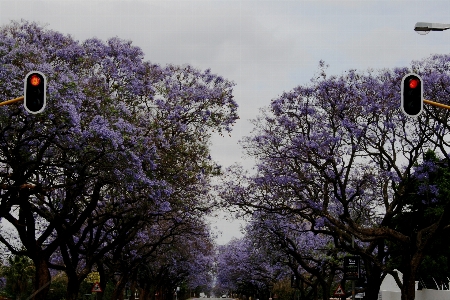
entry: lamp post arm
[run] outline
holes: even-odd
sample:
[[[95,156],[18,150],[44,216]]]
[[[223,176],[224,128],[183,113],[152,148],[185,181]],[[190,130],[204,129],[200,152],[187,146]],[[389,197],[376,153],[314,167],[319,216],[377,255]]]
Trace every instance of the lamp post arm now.
[[[450,29],[450,24],[436,23],[420,22],[416,22],[414,30],[417,31],[441,31],[445,30]]]

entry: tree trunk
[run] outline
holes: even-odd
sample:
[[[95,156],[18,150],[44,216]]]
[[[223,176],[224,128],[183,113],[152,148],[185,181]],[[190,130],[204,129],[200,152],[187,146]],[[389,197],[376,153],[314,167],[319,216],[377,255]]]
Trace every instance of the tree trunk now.
[[[32,298],[35,300],[43,300],[47,299],[47,295],[50,289],[51,276],[49,270],[46,260],[43,259],[39,257],[34,260],[35,270],[35,291],[40,291]]]
[[[364,299],[367,300],[377,300],[381,284],[384,277],[382,277],[382,270],[376,266],[372,266],[370,272],[367,277],[367,285],[365,291],[365,295]]]
[[[411,271],[412,270],[408,270],[403,273],[403,284],[401,290],[401,299],[404,300],[414,300],[415,298],[415,280],[414,276]]]
[[[80,284],[78,278],[78,276],[72,276],[68,275],[68,280],[66,296],[66,300],[77,300],[78,292],[79,292]]]
[[[322,285],[322,299],[325,300],[329,300],[331,293],[331,289],[330,285],[326,282],[325,281]]]
[[[416,251],[410,255],[405,255],[403,258],[403,264],[402,262],[403,267],[402,269],[403,273],[403,277],[401,291],[401,300],[415,300],[415,276],[422,260],[424,255],[423,251]],[[410,259],[407,258],[410,257]]]
[[[368,280],[365,292],[365,298],[363,299],[370,300],[377,300],[380,289],[381,284],[382,282],[381,278],[381,274],[380,273],[380,277],[377,281],[373,280],[370,281]]]
[[[412,260],[409,266],[409,268],[404,268],[403,279],[403,284],[401,290],[401,299],[404,300],[414,300],[415,298],[415,276],[420,265],[420,264],[421,263],[417,264],[417,261],[421,262],[422,260],[422,256],[424,255],[419,254],[415,254],[417,255],[414,255]]]
[[[130,289],[131,295],[129,299],[133,299],[133,300],[135,299],[135,295],[137,287],[137,283],[136,280],[133,280],[130,285]]]
[[[151,291],[152,290],[150,286],[146,285],[146,287],[142,289],[141,290],[139,297],[139,300],[148,300],[150,299]]]
[[[332,292],[331,289],[331,285],[333,284],[335,277],[335,270],[333,267],[328,275],[325,274],[325,269],[323,272],[323,276],[324,280],[321,280],[322,292],[322,299],[325,300],[329,300]]]
[[[122,277],[116,284],[115,288],[112,295],[111,300],[124,300],[124,290],[126,286],[127,279]]]
[[[331,287],[326,284],[322,286],[322,298],[323,300],[327,300],[330,299],[331,291]]]

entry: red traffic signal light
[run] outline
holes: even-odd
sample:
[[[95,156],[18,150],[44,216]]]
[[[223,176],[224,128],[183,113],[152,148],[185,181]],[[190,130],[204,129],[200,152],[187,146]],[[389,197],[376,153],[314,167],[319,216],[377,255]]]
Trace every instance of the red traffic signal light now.
[[[414,89],[418,87],[420,83],[421,82],[417,79],[413,78],[410,78],[408,84],[409,82],[409,88]]]
[[[41,78],[37,74],[34,74],[30,75],[30,84],[33,86],[38,86],[41,82]]]
[[[43,111],[46,105],[46,78],[44,74],[38,71],[33,71],[28,73],[25,77],[24,92],[24,106],[27,111],[33,114],[39,113]]]
[[[423,107],[423,85],[421,77],[416,74],[410,73],[403,77],[401,87],[401,108],[404,114],[411,117],[415,117],[421,114]]]

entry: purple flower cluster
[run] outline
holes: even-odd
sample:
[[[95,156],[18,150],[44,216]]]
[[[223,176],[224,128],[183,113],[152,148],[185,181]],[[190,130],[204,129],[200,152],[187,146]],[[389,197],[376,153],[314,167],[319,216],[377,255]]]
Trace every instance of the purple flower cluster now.
[[[0,111],[0,179],[2,183],[0,217],[13,225],[19,238],[18,248],[3,239],[11,251],[27,255],[47,269],[50,262],[66,272],[71,286],[78,286],[93,268],[108,265],[110,273],[132,271],[163,250],[158,249],[179,239],[205,240],[205,225],[197,219],[211,208],[207,203],[209,182],[215,171],[215,163],[209,156],[209,143],[212,131],[229,132],[237,117],[237,105],[233,98],[233,83],[207,70],[202,71],[189,66],[159,66],[143,60],[143,52],[129,41],[113,38],[105,42],[95,38],[80,42],[31,22],[21,21],[0,28],[0,93],[3,99],[15,98],[22,93],[24,75],[31,70],[38,70],[46,74],[48,81],[47,106],[42,114],[30,115],[19,105],[4,106]],[[125,269],[117,259],[117,251],[131,257]],[[187,256],[180,250],[171,258],[180,264]],[[75,299],[77,288],[68,293],[68,299]],[[197,254],[206,260],[210,250]],[[193,265],[196,256],[192,253],[189,259]],[[45,282],[46,278],[36,278],[37,282]],[[18,206],[19,216],[14,211],[13,206]],[[171,270],[172,277],[178,270]],[[1,238],[6,234],[0,230]],[[44,270],[40,274],[50,274]]]
[[[326,76],[324,69],[325,65],[321,63],[320,75],[305,86],[299,86],[273,100],[268,108],[263,109],[260,116],[254,120],[255,129],[251,135],[243,139],[242,144],[247,154],[257,161],[255,174],[244,173],[238,167],[231,168],[218,189],[224,205],[233,208],[239,207],[259,224],[273,223],[264,232],[268,233],[286,219],[295,224],[306,224],[308,229],[296,240],[290,237],[291,256],[300,264],[301,255],[295,256],[292,246],[300,248],[314,240],[310,234],[327,235],[337,251],[348,251],[366,256],[366,263],[387,267],[387,251],[380,254],[376,249],[388,239],[405,246],[410,240],[392,224],[394,216],[407,209],[408,187],[411,177],[426,183],[435,166],[430,162],[422,160],[427,149],[432,149],[447,160],[448,138],[450,131],[444,111],[427,107],[420,118],[407,118],[400,111],[400,87],[403,76],[413,71],[420,73],[424,81],[424,95],[444,104],[449,102],[447,86],[450,81],[450,55],[435,55],[422,61],[412,63],[411,69],[401,68],[386,70],[359,72],[352,70],[338,76]],[[425,193],[433,196],[431,201],[435,203],[439,190],[435,184],[427,184],[419,187],[418,194]],[[327,244],[326,239],[320,242],[315,247],[324,248]],[[356,238],[355,249],[350,248],[352,236]],[[279,231],[285,238],[292,229]],[[304,272],[315,274],[312,269]]]

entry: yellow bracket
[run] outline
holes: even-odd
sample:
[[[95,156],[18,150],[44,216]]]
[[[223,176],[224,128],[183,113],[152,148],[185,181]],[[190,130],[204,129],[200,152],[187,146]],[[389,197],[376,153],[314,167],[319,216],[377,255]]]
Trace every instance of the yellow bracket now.
[[[2,102],[0,102],[0,106],[6,105],[17,102],[22,101],[24,100],[24,96],[23,96],[13,99]]]
[[[450,110],[450,106],[436,102],[431,101],[429,100],[425,100],[424,98],[423,102],[427,104],[441,108],[444,108]]]

